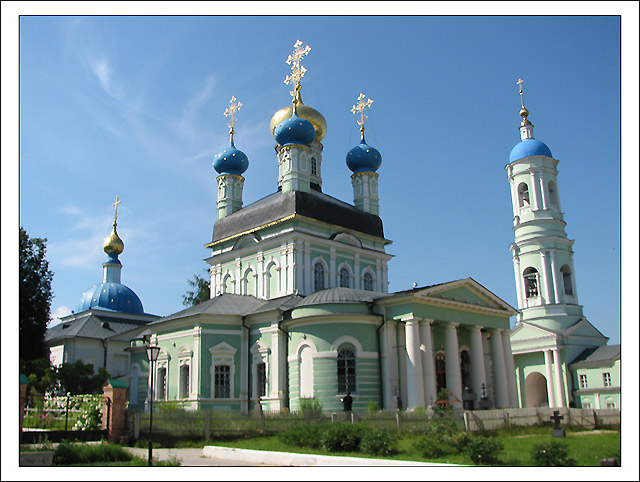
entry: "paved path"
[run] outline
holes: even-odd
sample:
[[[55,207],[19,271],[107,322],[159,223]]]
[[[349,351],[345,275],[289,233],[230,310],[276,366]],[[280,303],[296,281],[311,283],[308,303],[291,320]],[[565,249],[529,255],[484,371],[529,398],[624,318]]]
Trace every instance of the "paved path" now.
[[[176,458],[180,460],[182,466],[189,466],[193,467],[204,466],[265,466],[274,464],[249,463],[237,460],[214,457],[204,457],[202,448],[153,448],[153,458],[164,461]],[[133,454],[145,459],[148,457],[148,449],[127,447],[123,447]]]

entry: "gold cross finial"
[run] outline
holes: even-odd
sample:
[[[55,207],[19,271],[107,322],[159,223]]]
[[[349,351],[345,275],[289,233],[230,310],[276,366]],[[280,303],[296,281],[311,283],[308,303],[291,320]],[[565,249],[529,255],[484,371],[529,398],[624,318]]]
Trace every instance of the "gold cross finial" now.
[[[116,225],[117,219],[117,214],[118,204],[122,203],[121,202],[121,199],[120,201],[117,194],[115,200],[116,201],[112,204],[115,208],[114,221],[114,226]]]
[[[361,132],[364,136],[364,125],[369,117],[364,114],[365,109],[370,107],[374,101],[368,98],[367,101],[364,101],[365,95],[361,92],[357,99],[358,102],[352,107],[351,112],[354,114],[360,114],[360,119],[356,121],[361,127]]]
[[[524,81],[523,80],[519,78],[517,82],[516,83],[519,87],[519,93],[521,97],[522,106],[524,109],[524,103],[523,94],[522,85]]]
[[[286,77],[284,83],[287,84],[292,84],[295,88],[289,93],[292,95],[294,103],[298,102],[300,82],[307,69],[300,64],[303,58],[310,52],[311,48],[308,45],[302,48],[302,42],[298,39],[294,45],[293,54],[288,56],[286,63],[291,65],[291,74]]]
[[[230,101],[229,106],[224,112],[225,117],[231,117],[230,121],[228,125],[230,129],[231,141],[233,142],[234,127],[237,122],[235,118],[235,113],[240,109],[243,104],[237,101],[238,100],[233,95]]]

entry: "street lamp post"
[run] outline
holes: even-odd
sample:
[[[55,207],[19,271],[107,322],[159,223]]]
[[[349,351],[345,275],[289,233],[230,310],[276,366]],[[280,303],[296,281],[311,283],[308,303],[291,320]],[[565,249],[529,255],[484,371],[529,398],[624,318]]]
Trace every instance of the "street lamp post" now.
[[[149,433],[148,463],[149,466],[152,466],[152,431],[153,411],[154,387],[154,364],[158,357],[160,351],[160,347],[156,346],[148,346],[146,349],[150,367],[151,385],[150,392],[151,390],[150,399],[150,410]]]

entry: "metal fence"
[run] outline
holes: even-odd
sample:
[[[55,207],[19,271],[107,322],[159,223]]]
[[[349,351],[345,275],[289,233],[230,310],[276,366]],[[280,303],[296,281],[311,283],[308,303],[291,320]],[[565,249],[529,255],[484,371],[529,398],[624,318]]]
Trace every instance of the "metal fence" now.
[[[103,426],[108,426],[109,408],[109,399],[101,395],[69,395],[61,397],[35,396],[27,397],[23,420],[22,439],[23,443],[32,443],[45,440],[56,442],[66,439],[79,440],[99,440],[106,435],[106,430],[103,430]]]

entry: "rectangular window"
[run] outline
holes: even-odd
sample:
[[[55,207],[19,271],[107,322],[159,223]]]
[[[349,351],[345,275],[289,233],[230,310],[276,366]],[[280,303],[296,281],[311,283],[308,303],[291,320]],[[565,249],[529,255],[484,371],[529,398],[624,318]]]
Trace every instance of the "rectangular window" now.
[[[590,409],[591,407],[591,403],[589,402],[584,402],[582,406],[582,407],[586,409]]]
[[[606,404],[606,408],[609,409],[615,409],[616,407],[615,408],[615,403],[611,402],[607,402]]]
[[[180,398],[189,398],[189,365],[186,363],[180,366]]]
[[[580,388],[588,388],[587,381],[587,376],[585,375],[581,375],[579,376],[580,380]]]
[[[266,376],[266,363],[258,363],[257,366],[257,389],[258,391],[257,396],[262,397],[266,395],[266,387],[267,383]]]
[[[611,378],[610,373],[603,373],[603,378],[604,386],[606,387],[610,387],[611,385]]]
[[[230,398],[231,396],[230,389],[231,385],[230,370],[231,367],[227,365],[215,365],[214,386],[214,398]]]

